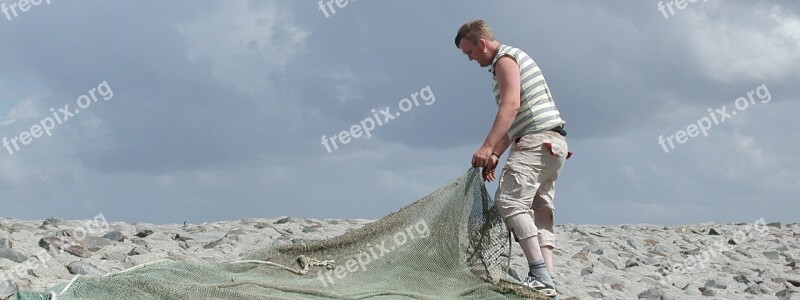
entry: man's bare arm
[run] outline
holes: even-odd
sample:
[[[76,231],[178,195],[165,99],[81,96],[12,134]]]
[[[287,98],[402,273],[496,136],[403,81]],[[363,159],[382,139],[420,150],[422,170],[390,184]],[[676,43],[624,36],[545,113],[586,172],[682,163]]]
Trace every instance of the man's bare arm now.
[[[485,140],[482,146],[473,156],[473,165],[482,166],[486,166],[489,162],[492,151],[497,151],[503,149],[497,154],[500,154],[511,144],[507,134],[515,118],[520,106],[520,82],[519,65],[511,58],[506,56],[499,59],[495,66],[495,70],[501,98],[501,102],[492,127]]]

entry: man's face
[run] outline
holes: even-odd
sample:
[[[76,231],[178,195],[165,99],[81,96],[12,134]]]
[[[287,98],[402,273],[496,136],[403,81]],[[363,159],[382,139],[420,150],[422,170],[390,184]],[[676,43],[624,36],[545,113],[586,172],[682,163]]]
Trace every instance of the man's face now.
[[[459,44],[459,46],[463,53],[467,56],[470,61],[475,60],[482,67],[486,67],[490,65],[492,57],[488,53],[484,53],[485,47],[480,47],[481,41],[479,40],[477,44],[466,39],[462,39]]]

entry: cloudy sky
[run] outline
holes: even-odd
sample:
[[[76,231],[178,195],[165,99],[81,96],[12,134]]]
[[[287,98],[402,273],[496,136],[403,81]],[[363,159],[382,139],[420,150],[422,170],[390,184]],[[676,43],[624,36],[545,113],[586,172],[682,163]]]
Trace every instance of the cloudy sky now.
[[[5,10],[0,16],[0,137],[7,141],[0,150],[0,217],[38,219],[56,216],[67,219],[89,219],[102,212],[111,221],[166,223],[196,223],[252,217],[379,218],[424,196],[468,170],[471,156],[485,138],[496,111],[489,74],[454,48],[453,39],[460,24],[473,19],[486,19],[500,41],[526,50],[543,70],[569,131],[568,142],[574,154],[562,172],[556,197],[557,223],[633,223],[678,224],[708,222],[798,221],[800,187],[798,125],[800,99],[800,3],[792,1],[700,1],[679,7],[672,3],[653,1],[408,1],[348,1],[343,7],[310,1],[56,1],[23,7],[13,0],[0,0]],[[335,148],[329,138],[378,115],[388,106],[395,118],[356,138],[339,139]]]

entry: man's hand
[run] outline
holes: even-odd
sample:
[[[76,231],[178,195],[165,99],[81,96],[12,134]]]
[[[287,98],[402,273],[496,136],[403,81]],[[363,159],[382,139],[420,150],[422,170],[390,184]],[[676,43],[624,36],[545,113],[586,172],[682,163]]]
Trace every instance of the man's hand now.
[[[483,146],[477,150],[473,155],[472,160],[472,167],[485,167],[491,163],[492,151],[492,147]]]
[[[491,155],[490,158],[490,164],[483,168],[483,169],[482,173],[484,181],[492,182],[495,178],[495,170],[499,161],[499,157],[495,156],[496,155]]]

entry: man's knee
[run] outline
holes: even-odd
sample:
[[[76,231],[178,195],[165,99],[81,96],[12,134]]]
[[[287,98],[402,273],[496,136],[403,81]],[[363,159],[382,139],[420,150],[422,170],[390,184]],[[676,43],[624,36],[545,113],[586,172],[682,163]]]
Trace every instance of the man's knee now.
[[[520,213],[506,218],[506,223],[513,231],[517,240],[521,240],[526,238],[533,237],[538,235],[538,229],[535,224],[530,214],[524,213]]]

